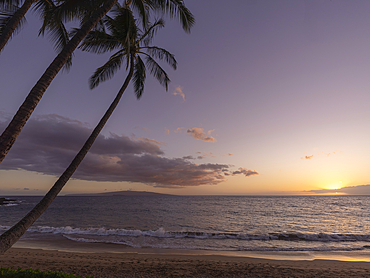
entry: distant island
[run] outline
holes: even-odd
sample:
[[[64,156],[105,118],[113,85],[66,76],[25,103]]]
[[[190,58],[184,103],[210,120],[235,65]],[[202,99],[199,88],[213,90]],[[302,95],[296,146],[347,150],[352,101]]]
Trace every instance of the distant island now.
[[[133,191],[129,190],[127,191],[118,191],[112,192],[96,193],[76,194],[67,194],[63,196],[174,196],[176,195],[169,194],[157,193],[153,192],[141,191]]]

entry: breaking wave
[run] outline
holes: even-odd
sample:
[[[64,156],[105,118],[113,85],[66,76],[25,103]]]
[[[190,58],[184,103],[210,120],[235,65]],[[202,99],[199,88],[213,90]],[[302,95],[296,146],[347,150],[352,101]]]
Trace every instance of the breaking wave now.
[[[6,198],[0,198],[0,206],[6,207],[9,206],[16,206],[21,204],[22,202],[21,200]]]
[[[206,232],[180,231],[167,231],[162,228],[155,230],[149,230],[145,231],[141,230],[117,229],[108,229],[103,227],[99,228],[74,228],[69,226],[63,227],[36,226],[30,228],[27,232],[40,233],[60,234],[65,235],[83,235],[106,236],[146,237],[163,238],[180,238],[207,239],[223,240],[224,239],[238,240],[255,241],[270,241],[274,240],[283,241],[294,241],[317,242],[370,242],[370,235],[352,234],[335,234],[319,233],[315,234],[291,233],[277,233],[259,234],[237,233],[213,232],[212,233]],[[0,226],[0,230],[7,230],[10,226]]]

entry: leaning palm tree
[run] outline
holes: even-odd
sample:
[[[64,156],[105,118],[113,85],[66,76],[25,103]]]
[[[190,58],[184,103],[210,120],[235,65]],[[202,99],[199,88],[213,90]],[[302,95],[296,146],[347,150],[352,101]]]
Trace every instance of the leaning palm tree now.
[[[13,145],[18,136],[42,97],[44,93],[54,78],[67,61],[74,51],[85,37],[111,9],[119,0],[100,0],[102,4],[99,7],[90,17],[83,17],[83,22],[82,27],[78,30],[53,61],[32,89],[23,103],[9,124],[0,137],[0,163],[1,163]],[[144,25],[148,22],[148,13],[150,10],[155,11],[160,11],[179,18],[182,24],[183,29],[188,32],[194,23],[194,17],[185,6],[182,0],[125,0],[126,7],[131,6],[137,10],[142,17],[142,21]]]
[[[12,1],[3,0],[0,2],[2,9],[0,13],[0,52],[4,47],[5,45],[12,36],[15,31],[19,28],[24,20],[24,17],[26,13],[37,0],[26,0],[21,7],[17,7],[20,1],[16,0]]]
[[[123,84],[114,100],[79,152],[68,167],[41,201],[20,221],[10,229],[0,236],[0,254],[2,254],[12,246],[38,218],[43,213],[56,197],[73,174],[84,158],[107,121],[118,104],[131,79],[133,79],[134,86],[134,90],[138,99],[142,96],[146,74],[146,68],[167,90],[169,81],[168,75],[160,66],[155,59],[164,60],[174,69],[176,69],[177,63],[173,55],[164,49],[154,46],[150,46],[153,36],[159,28],[164,26],[163,20],[159,20],[142,32],[138,29],[134,18],[131,11],[126,7],[117,6],[114,18],[106,16],[104,20],[104,24],[109,32],[101,31],[94,31],[89,33],[82,45],[82,49],[99,53],[103,51],[114,50],[118,49],[102,67],[98,68],[90,79],[90,87],[93,88],[99,85],[99,83],[112,77],[117,70],[125,63],[129,72]],[[142,56],[145,57],[144,62]]]
[[[68,38],[67,36],[66,38],[67,32],[64,27],[64,23],[73,20],[78,20],[87,16],[91,16],[93,12],[103,4],[104,0],[25,0],[20,7],[21,0],[0,0],[0,52],[15,33],[19,32],[25,20],[25,15],[31,7],[39,14],[43,22],[38,35],[44,34],[45,30],[51,31],[52,40],[56,42],[58,48],[59,44]]]
[[[62,5],[56,6],[54,2],[50,0],[26,0],[21,7],[18,8],[19,0],[0,0],[0,53],[6,44],[15,33],[19,32],[25,20],[25,14],[33,3],[34,5],[34,10],[40,14],[43,21],[42,27],[40,28],[39,35],[44,35],[46,30],[49,34],[50,32],[51,39],[54,43],[55,48],[59,53],[69,41],[68,33],[63,22],[53,12],[57,10],[60,10]],[[65,69],[69,69],[72,64],[72,57],[70,56],[65,65]],[[71,12],[71,8],[69,8],[69,13]]]
[[[42,35],[46,28],[50,29],[54,32],[53,36],[57,35],[61,37],[58,38],[56,37],[52,39],[56,41],[58,49],[58,44],[68,39],[66,30],[61,22],[57,23],[58,18],[53,15],[49,14],[45,14],[45,12],[49,12],[56,10],[57,8],[55,1],[49,0],[25,0],[19,8],[20,0],[0,0],[0,53],[4,47],[14,34],[18,32],[25,21],[25,15],[30,8],[34,6],[35,11],[39,12],[42,16],[47,16],[48,20],[43,19],[43,27],[39,30]],[[59,5],[58,10],[65,5]],[[69,13],[72,11],[69,9]]]

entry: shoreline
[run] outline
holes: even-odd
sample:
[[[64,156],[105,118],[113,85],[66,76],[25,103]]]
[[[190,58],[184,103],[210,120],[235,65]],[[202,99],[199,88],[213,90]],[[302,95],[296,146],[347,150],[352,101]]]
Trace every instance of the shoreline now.
[[[77,253],[131,253],[149,255],[169,255],[210,256],[244,257],[260,259],[277,260],[309,261],[318,260],[343,261],[348,262],[366,262],[370,263],[370,249],[355,251],[227,251],[207,250],[185,249],[135,248],[123,244],[101,243],[98,242],[94,243],[78,242],[70,240],[61,235],[57,237],[38,239],[20,239],[13,247],[17,248],[38,249],[53,251],[59,251]]]
[[[85,276],[93,276],[98,278],[115,277],[330,277],[370,277],[370,262],[355,262],[317,259],[311,260],[277,260],[257,258],[206,254],[168,253],[155,253],[156,251],[149,253],[125,252],[102,252],[98,248],[92,249],[88,252],[76,252],[13,247],[0,257],[0,267],[25,268],[35,268],[62,272]]]

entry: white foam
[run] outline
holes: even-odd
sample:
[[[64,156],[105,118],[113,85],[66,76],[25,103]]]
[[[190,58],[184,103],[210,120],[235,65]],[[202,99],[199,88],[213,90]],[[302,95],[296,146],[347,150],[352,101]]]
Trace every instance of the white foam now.
[[[231,239],[232,240],[261,241],[271,241],[275,240],[282,241],[290,241],[321,242],[370,242],[370,235],[348,234],[329,234],[323,233],[313,234],[291,233],[275,233],[255,235],[256,234],[236,233],[211,233],[203,232],[181,231],[167,231],[162,227],[155,230],[150,230],[144,231],[136,229],[137,230],[121,229],[108,229],[103,227],[97,228],[74,228],[70,226],[61,227],[39,226],[33,226],[27,231],[35,233],[44,233],[70,235],[84,235],[107,236],[147,237],[160,238],[173,238],[177,239],[186,238],[190,238],[204,240],[210,239],[219,240]],[[10,228],[9,226],[0,226],[0,230],[6,230]]]

